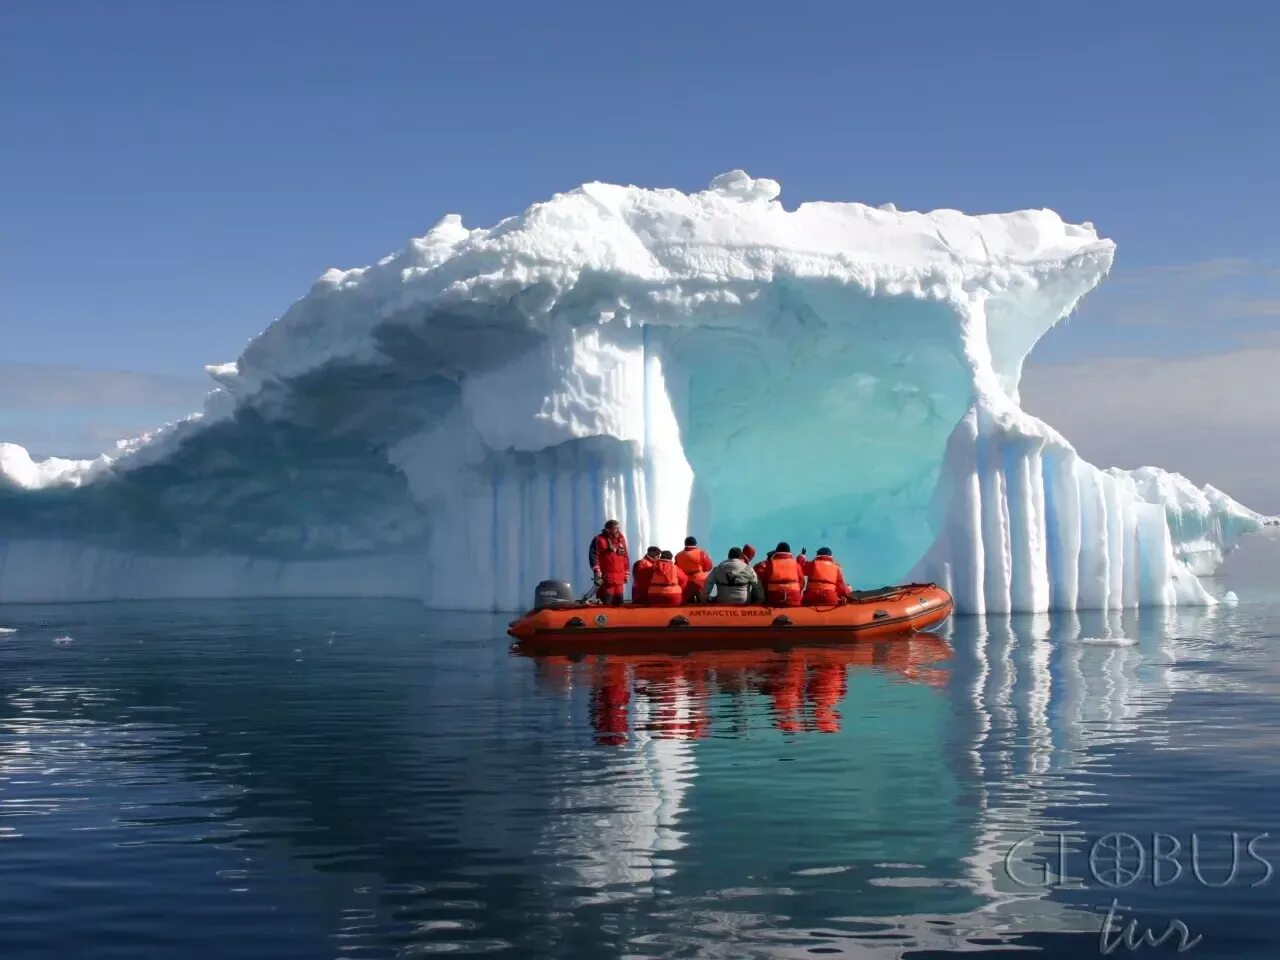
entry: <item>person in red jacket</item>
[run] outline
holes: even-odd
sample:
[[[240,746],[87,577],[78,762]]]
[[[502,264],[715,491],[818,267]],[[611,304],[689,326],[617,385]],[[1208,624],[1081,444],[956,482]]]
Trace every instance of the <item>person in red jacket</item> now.
[[[696,539],[691,536],[684,539],[685,548],[674,556],[675,564],[686,574],[689,581],[682,601],[687,604],[697,602],[710,571],[715,567],[709,554],[697,545]]]
[[[848,599],[852,592],[845,580],[840,566],[834,559],[831,549],[824,547],[819,549],[814,559],[806,562],[802,560],[802,572],[809,578],[803,596],[803,604],[807,606],[826,606],[835,605]]]
[[[649,546],[645,555],[632,566],[632,602],[643,606],[648,585],[648,581],[653,569],[654,563],[660,558],[661,550],[656,546]]]
[[[762,578],[765,573],[768,560],[772,558],[774,551],[767,551],[765,559],[754,564],[752,568],[756,574],[759,581],[763,584]],[[755,554],[754,548],[748,545],[744,550],[744,558],[750,563]],[[747,549],[751,549],[751,557],[746,557]]]
[[[676,565],[671,551],[662,551],[658,560],[654,562],[644,595],[646,604],[652,606],[680,606],[688,583],[688,576]]]
[[[803,550],[799,558],[792,555],[789,544],[781,541],[762,565],[763,571],[760,575],[760,581],[765,593],[767,604],[771,606],[800,606],[802,601],[803,569],[804,560]]]
[[[628,578],[630,565],[626,540],[617,520],[608,520],[600,534],[593,538],[589,550],[589,562],[592,570],[597,596],[604,604],[617,605],[622,604],[625,585]]]

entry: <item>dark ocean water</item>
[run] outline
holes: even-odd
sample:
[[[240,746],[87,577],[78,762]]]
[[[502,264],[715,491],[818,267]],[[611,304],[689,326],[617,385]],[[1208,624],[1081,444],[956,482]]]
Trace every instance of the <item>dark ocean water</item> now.
[[[1246,599],[1238,608],[957,619],[943,637],[833,650],[536,660],[510,654],[501,617],[429,613],[410,603],[356,601],[103,604],[0,607],[0,698],[0,948],[4,959],[85,957],[384,957],[454,952],[526,957],[723,957],[882,956],[1023,946],[1065,957],[1104,955],[1103,916],[1114,903],[1113,943],[1130,921],[1163,932],[1173,920],[1185,924],[1190,956],[1276,956],[1280,854],[1280,604]],[[1111,955],[1173,955],[1178,932],[1160,948],[1113,946]],[[1064,864],[1074,883],[1045,872]]]

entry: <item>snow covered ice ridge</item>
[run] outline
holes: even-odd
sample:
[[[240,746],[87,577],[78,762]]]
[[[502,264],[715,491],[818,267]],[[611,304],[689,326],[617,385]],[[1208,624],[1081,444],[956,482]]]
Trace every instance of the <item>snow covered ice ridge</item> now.
[[[588,540],[607,516],[620,518],[636,553],[652,542],[676,547],[690,531],[718,553],[735,543],[831,546],[859,585],[929,578],[951,588],[962,612],[1213,602],[1195,575],[1210,572],[1240,537],[1268,521],[1218,491],[1154,469],[1105,472],[1081,460],[1065,438],[1019,408],[1018,385],[1025,356],[1111,268],[1114,244],[1046,209],[980,216],[819,202],[785,210],[777,182],[732,171],[696,194],[589,183],[485,229],[469,229],[454,215],[371,267],[329,271],[234,361],[206,368],[217,385],[201,412],[92,461],[32,460],[20,446],[0,443],[0,600],[337,594],[416,597],[435,607],[519,610],[540,578],[584,579]]]

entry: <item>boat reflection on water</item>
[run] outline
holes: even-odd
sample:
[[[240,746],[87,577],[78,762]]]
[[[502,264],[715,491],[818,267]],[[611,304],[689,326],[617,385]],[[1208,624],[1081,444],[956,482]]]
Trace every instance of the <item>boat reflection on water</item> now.
[[[926,632],[900,639],[778,649],[738,649],[700,650],[681,654],[620,647],[610,653],[590,656],[526,654],[514,647],[512,652],[534,659],[537,680],[544,689],[568,696],[585,685],[590,691],[590,720],[598,745],[621,746],[636,738],[697,740],[720,732],[740,736],[755,710],[734,710],[726,702],[751,696],[768,698],[773,726],[786,733],[840,731],[839,704],[847,692],[849,668],[886,671],[909,681],[943,688],[949,676],[942,664],[952,656],[946,640]],[[718,705],[713,723],[712,704]]]
[[[720,872],[752,869],[737,861],[743,847],[735,818],[707,817],[704,811],[743,808],[741,775],[765,756],[771,767],[781,741],[795,740],[809,732],[845,735],[842,707],[851,729],[859,726],[871,703],[884,704],[885,688],[899,683],[935,702],[933,710],[915,711],[927,720],[945,708],[951,649],[945,639],[929,634],[837,645],[760,648],[758,634],[743,638],[747,646],[684,652],[617,646],[607,655],[513,653],[531,658],[536,685],[563,704],[568,725],[591,731],[591,745],[561,771],[563,786],[553,814],[544,825],[537,852],[560,865],[545,878],[574,898],[574,907],[626,901],[643,895],[654,884],[702,884],[710,890],[732,885]],[[809,795],[808,809],[823,814],[808,773],[791,771],[792,776],[753,782],[753,799],[782,794],[746,819],[769,819],[771,810],[802,806],[788,791]],[[872,746],[872,757],[843,761],[864,782],[866,767],[894,754],[905,740],[912,752],[928,747],[932,738],[902,731],[916,720],[880,735]],[[837,738],[806,738],[806,743],[833,757],[845,753]],[[765,862],[773,855],[753,847]],[[775,842],[788,846],[775,830]]]

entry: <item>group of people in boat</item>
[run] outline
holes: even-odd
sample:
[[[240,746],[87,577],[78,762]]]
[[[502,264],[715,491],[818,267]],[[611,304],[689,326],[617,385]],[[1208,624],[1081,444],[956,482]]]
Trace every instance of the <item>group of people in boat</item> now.
[[[596,596],[603,604],[622,605],[629,580],[633,604],[652,606],[674,606],[703,602],[727,604],[765,603],[771,606],[830,606],[845,602],[853,593],[830,549],[823,546],[811,560],[804,549],[794,555],[788,542],[781,542],[758,563],[753,563],[757,551],[749,544],[730,548],[726,558],[717,565],[692,535],[685,539],[683,549],[676,553],[653,545],[632,565],[626,540],[617,520],[609,520],[590,544],[589,556]]]

